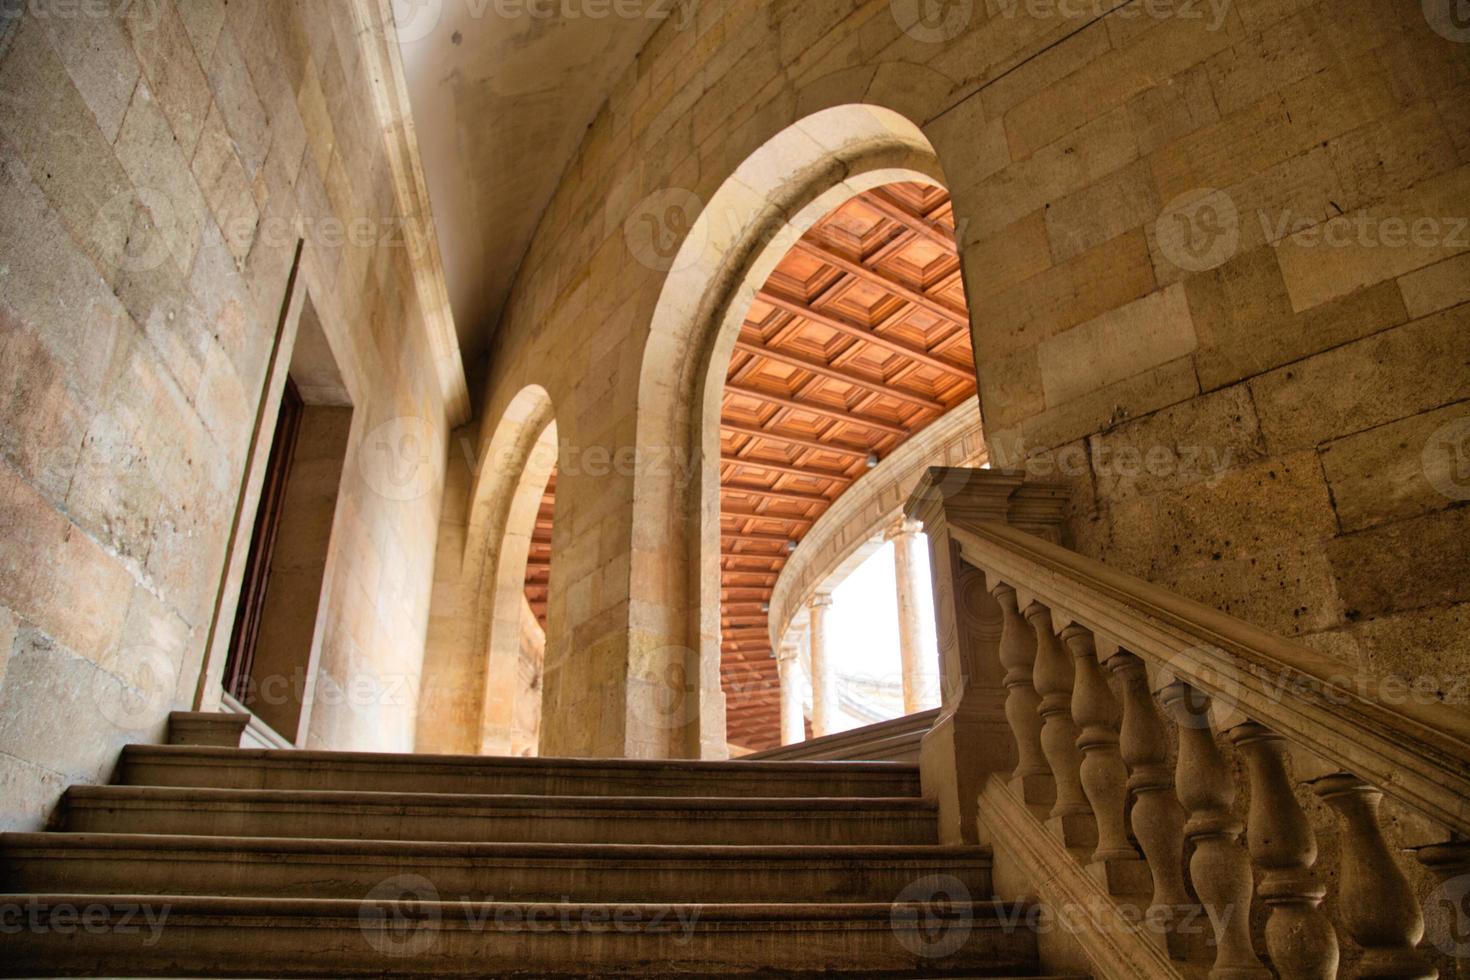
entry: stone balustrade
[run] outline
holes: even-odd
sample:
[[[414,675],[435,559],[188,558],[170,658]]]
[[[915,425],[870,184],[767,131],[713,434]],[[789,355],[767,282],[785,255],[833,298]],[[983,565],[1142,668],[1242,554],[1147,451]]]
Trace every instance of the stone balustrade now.
[[[1383,831],[1378,804],[1389,795],[1435,829],[1440,841],[1415,852],[1425,867],[1441,876],[1470,833],[1470,724],[1447,705],[1390,704],[1371,682],[1347,681],[1343,667],[1315,651],[1078,555],[1012,521],[1019,477],[935,471],[910,504],[944,531],[935,545],[936,608],[943,610],[965,576],[981,573],[1001,631],[994,642],[971,644],[966,656],[993,657],[1004,691],[980,690],[1010,727],[1009,769],[995,765],[979,777],[1006,790],[985,792],[980,805],[1015,799],[1054,838],[1055,865],[1022,869],[1052,881],[1067,861],[1110,896],[1149,895],[1140,941],[1167,951],[1183,976],[1203,971],[1213,980],[1331,978],[1340,970],[1339,934],[1359,949],[1354,976],[1429,979],[1438,974],[1419,945],[1426,929],[1419,900]],[[1318,868],[1318,841],[1302,802],[1308,788],[1336,816],[1338,842],[1335,869]],[[963,767],[963,756],[929,754],[925,776],[939,796],[947,785],[977,781],[975,774],[935,774],[944,762]],[[980,668],[946,665],[962,689],[946,689],[946,705],[975,697]],[[1203,918],[1210,922],[1206,943],[1189,945],[1173,934],[1175,923]],[[1264,906],[1264,942],[1258,947],[1252,937],[1252,903]],[[1294,784],[1292,753],[1301,755],[1295,771],[1321,774]],[[1140,962],[1139,957],[1105,954],[1093,962]],[[1227,758],[1227,744],[1243,763],[1239,774]],[[1242,821],[1237,796],[1249,801]]]

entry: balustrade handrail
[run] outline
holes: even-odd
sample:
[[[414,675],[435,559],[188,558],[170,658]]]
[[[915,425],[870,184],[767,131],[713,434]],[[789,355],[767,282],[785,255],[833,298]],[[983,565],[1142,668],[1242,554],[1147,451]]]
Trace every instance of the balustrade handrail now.
[[[1095,633],[1099,646],[1115,644],[1183,681],[1347,772],[1373,784],[1392,797],[1458,833],[1470,835],[1470,718],[1443,704],[1387,704],[1379,697],[1380,683],[1367,677],[1349,687],[1339,682],[1351,672],[1347,666],[1315,650],[1015,528],[996,522],[966,521],[949,529],[966,562],[1049,607],[1060,623],[1075,622]]]
[[[940,709],[928,710],[801,742],[761,751],[742,757],[738,761],[781,761],[810,760],[837,761],[893,761],[895,752],[916,757],[920,740],[932,727]]]

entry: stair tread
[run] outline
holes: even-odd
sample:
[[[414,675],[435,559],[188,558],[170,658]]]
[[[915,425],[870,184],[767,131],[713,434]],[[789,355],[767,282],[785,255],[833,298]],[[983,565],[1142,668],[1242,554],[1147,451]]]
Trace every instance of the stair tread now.
[[[606,773],[707,774],[715,776],[738,776],[754,773],[766,778],[787,773],[800,776],[827,775],[841,776],[870,775],[877,777],[918,776],[918,765],[883,761],[835,762],[659,760],[500,757],[444,755],[424,755],[267,749],[243,749],[203,746],[129,745],[123,749],[123,758],[201,758],[233,762],[276,763],[299,768],[323,763],[334,767],[370,765],[409,766],[418,771],[435,767],[454,767],[472,769],[504,769],[527,773],[546,772],[562,769],[592,774]]]
[[[1025,903],[990,898],[991,851],[985,847],[936,843],[937,802],[921,797],[917,767],[901,763],[762,762],[499,759],[164,746],[128,748],[116,785],[70,787],[52,832],[0,834],[0,871],[10,883],[0,904],[105,910],[108,922],[143,909],[167,909],[169,927],[156,948],[118,927],[62,947],[46,935],[28,936],[12,965],[23,975],[89,975],[128,961],[147,975],[229,973],[227,951],[249,944],[266,976],[585,976],[584,963],[606,964],[608,975],[714,976],[727,969],[748,976],[804,977],[815,963],[850,977],[971,977],[985,974],[1024,975],[1036,969],[1036,941],[1026,928]],[[893,902],[938,875],[958,876],[972,902]],[[962,947],[939,961],[921,961],[914,949],[930,941],[926,929],[946,922],[965,929]],[[384,958],[416,930],[429,930],[432,962]],[[673,947],[668,922],[682,929]]]
[[[111,785],[73,786],[66,791],[67,801],[96,801],[147,800],[197,802],[361,803],[365,805],[402,806],[480,807],[525,810],[543,809],[675,811],[688,810],[720,812],[813,811],[826,813],[847,810],[893,810],[915,812],[933,811],[938,807],[934,802],[914,797],[786,797],[611,796],[607,797],[361,791]]]
[[[948,902],[942,909],[925,902],[825,902],[771,903],[649,902],[614,901],[602,902],[494,901],[421,901],[395,898],[392,907],[403,914],[449,908],[540,908],[578,910],[621,908],[633,910],[676,909],[699,910],[701,921],[741,922],[858,920],[869,919],[890,920],[895,908],[922,908],[930,915],[946,916],[967,912],[1003,924],[1008,920],[1001,913],[1016,914],[1015,910],[1028,908],[1027,903],[992,899]],[[34,893],[0,893],[0,905],[33,905],[42,907],[95,905],[102,906],[163,905],[170,909],[170,915],[211,914],[260,915],[270,917],[313,916],[358,918],[363,905],[377,900],[140,894]]]
[[[757,860],[830,861],[917,860],[990,861],[990,848],[967,845],[871,845],[667,844],[409,841],[388,839],[306,838],[43,832],[0,834],[0,850],[101,848],[167,851],[185,849],[219,852],[242,851],[373,855],[383,853],[461,858],[490,856],[614,860],[674,860],[685,859],[745,861]]]
[[[904,935],[924,945],[939,924],[932,909],[914,906],[914,919],[895,931],[892,903],[803,903],[747,905],[708,903],[412,902],[386,897],[381,901],[20,893],[0,896],[0,904],[23,904],[39,909],[107,910],[99,923],[124,913],[138,920],[140,910],[167,911],[167,918],[147,919],[129,935],[98,928],[72,942],[55,942],[47,935],[23,934],[9,964],[0,965],[0,976],[114,975],[121,959],[143,970],[133,976],[368,977],[534,977],[541,978],[662,976],[671,980],[722,976],[878,978],[1036,977],[1034,938],[1014,924],[1025,920],[1020,903],[980,902],[953,905],[946,918],[965,935],[962,948],[928,962],[920,946],[905,946]],[[322,962],[301,958],[305,948],[321,949]],[[238,964],[230,956],[247,950],[250,958]]]

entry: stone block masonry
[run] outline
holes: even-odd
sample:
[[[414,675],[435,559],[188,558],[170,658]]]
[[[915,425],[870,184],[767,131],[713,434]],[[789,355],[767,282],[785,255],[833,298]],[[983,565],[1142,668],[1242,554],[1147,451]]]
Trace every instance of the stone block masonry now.
[[[318,692],[306,746],[410,751],[441,492],[432,481],[412,495],[383,492],[373,434],[395,420],[412,420],[429,461],[443,453],[446,409],[403,235],[386,233],[401,225],[359,24],[352,4],[160,0],[139,4],[30,4],[0,25],[0,714],[0,828],[38,827],[64,783],[105,778],[122,743],[159,739],[167,713],[218,695],[218,676],[200,678],[252,431],[298,239],[306,239],[299,276],[352,394],[354,419],[331,546],[339,569],[324,597]],[[221,603],[226,635],[235,612],[232,595]]]
[[[893,108],[924,128],[954,196],[990,457],[1076,487],[1070,537],[1078,549],[1331,651],[1353,669],[1470,674],[1462,594],[1436,586],[1413,611],[1373,579],[1407,572],[1372,549],[1409,549],[1421,521],[1439,548],[1433,559],[1450,581],[1470,580],[1470,545],[1436,517],[1470,500],[1463,439],[1470,415],[1464,236],[1470,58],[1416,0],[1168,5],[950,4],[942,25],[902,24],[901,4],[873,0],[838,4],[700,4],[694,19],[667,23],[614,89],[537,231],[497,336],[482,401],[490,429],[514,394],[532,383],[551,393],[565,443],[618,450],[634,445],[642,354],[666,272],[641,261],[623,234],[642,219],[662,223],[671,190],[707,202],[747,156],[797,121],[827,107],[859,102]],[[622,754],[622,699],[604,693],[629,675],[630,586],[632,475],[565,476],[559,486],[558,576],[551,617],[567,634],[549,637],[545,738],[560,751]],[[1382,657],[1396,635],[1426,652]],[[589,513],[598,514],[599,534],[569,532]],[[1372,475],[1346,460],[1347,448],[1375,461]]]

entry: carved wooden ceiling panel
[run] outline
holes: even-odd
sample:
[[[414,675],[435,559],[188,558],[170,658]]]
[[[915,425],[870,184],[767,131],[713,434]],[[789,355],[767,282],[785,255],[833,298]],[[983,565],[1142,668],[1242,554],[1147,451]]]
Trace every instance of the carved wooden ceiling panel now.
[[[541,502],[528,554],[525,587],[526,597],[543,631],[546,630],[551,560],[552,556],[552,527],[555,507],[556,489],[556,473],[553,469]]]
[[[950,199],[942,189],[906,183],[884,186],[860,195],[819,221],[780,263],[748,311],[726,377],[721,430],[722,677],[727,700],[727,731],[730,742],[756,750],[779,745],[779,682],[768,634],[766,607],[786,558],[820,515],[867,469],[870,452],[881,458],[975,393],[975,372]]]

